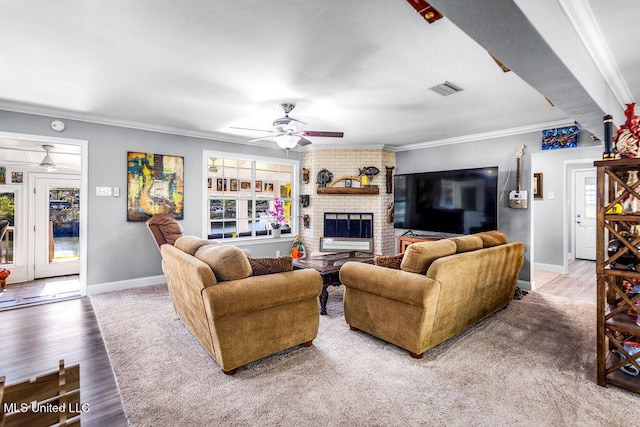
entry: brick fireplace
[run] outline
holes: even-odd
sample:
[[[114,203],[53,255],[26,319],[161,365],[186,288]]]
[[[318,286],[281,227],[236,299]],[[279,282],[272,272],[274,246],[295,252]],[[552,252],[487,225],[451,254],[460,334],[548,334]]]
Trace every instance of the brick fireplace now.
[[[393,193],[386,193],[385,174],[386,167],[395,167],[395,152],[383,149],[345,149],[343,150],[312,150],[304,152],[302,156],[301,167],[308,169],[310,173],[309,183],[301,185],[301,195],[309,195],[309,206],[301,208],[301,215],[309,215],[310,220],[308,229],[301,228],[301,238],[309,254],[315,254],[319,252],[320,239],[325,236],[325,214],[360,215],[364,214],[371,215],[372,231],[373,245],[374,253],[383,254],[395,254],[395,237],[393,223],[387,223],[387,209],[393,201]],[[320,170],[327,169],[332,173],[335,181],[344,176],[358,176],[358,167],[375,166],[382,172],[373,179],[371,184],[379,186],[379,194],[317,194],[316,176]],[[335,185],[345,185],[341,182]]]

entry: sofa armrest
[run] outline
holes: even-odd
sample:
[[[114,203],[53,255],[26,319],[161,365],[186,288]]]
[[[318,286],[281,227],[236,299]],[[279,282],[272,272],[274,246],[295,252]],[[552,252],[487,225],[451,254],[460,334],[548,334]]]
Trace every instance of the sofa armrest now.
[[[305,269],[258,276],[253,276],[243,279],[220,282],[203,290],[202,295],[206,309],[210,316],[210,320],[219,319],[223,317],[256,311],[267,308],[318,297],[322,289],[322,280],[320,275],[315,269]]]
[[[437,297],[441,286],[437,281],[420,274],[357,262],[347,262],[340,268],[340,279],[344,286],[377,295],[386,298],[421,307],[427,307],[429,298]]]

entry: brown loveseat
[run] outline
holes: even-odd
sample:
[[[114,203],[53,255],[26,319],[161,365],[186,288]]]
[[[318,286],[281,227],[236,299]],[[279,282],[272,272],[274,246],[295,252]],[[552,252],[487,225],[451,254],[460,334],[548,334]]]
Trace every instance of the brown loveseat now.
[[[340,278],[345,287],[344,300],[345,320],[353,330],[361,330],[407,350],[415,357],[420,358],[425,351],[464,330],[509,304],[513,297],[519,272],[524,262],[524,246],[521,242],[507,243],[506,234],[496,231],[429,242],[415,243],[409,246],[403,256],[399,269],[360,263],[347,263],[340,269]]]
[[[253,259],[253,266],[246,254],[237,247],[211,244],[194,236],[182,236],[172,245],[161,245],[162,263],[174,309],[182,321],[227,374],[234,374],[237,367],[300,344],[310,346],[317,335],[319,324],[318,297],[322,289],[321,275],[313,269],[286,271],[270,274],[261,257]],[[290,270],[293,264],[289,258],[289,266],[284,269]],[[272,259],[276,265],[280,259]]]

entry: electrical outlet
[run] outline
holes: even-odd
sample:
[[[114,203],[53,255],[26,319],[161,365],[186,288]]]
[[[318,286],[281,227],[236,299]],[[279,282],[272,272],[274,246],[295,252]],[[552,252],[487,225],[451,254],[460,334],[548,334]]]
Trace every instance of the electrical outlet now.
[[[548,194],[548,198],[549,200],[553,200],[555,197],[555,193],[553,192],[549,192]]]
[[[120,191],[119,187],[113,187],[113,196],[115,197],[119,197],[120,195]]]
[[[276,251],[276,257],[280,257],[281,255],[280,256],[280,251]]]

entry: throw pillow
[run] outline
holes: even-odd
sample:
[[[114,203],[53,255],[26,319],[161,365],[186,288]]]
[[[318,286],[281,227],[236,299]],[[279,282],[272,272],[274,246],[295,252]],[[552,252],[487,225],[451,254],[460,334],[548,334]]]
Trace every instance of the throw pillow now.
[[[400,269],[401,263],[404,256],[404,253],[400,254],[387,256],[378,256],[374,257],[374,262],[376,266],[380,266],[388,268],[396,269]]]
[[[456,237],[449,239],[455,242],[457,248],[456,253],[468,252],[484,248],[483,247],[483,241],[480,236],[474,235],[468,235],[466,236]]]
[[[194,256],[197,250],[204,245],[210,245],[215,244],[211,241],[202,239],[198,237],[191,235],[185,235],[180,237],[175,241],[174,246],[178,249],[192,256]],[[217,241],[216,244],[220,244]]]
[[[508,239],[505,233],[495,230],[492,231],[482,232],[474,234],[482,239],[483,243],[483,247],[486,248],[500,245],[508,243]]]
[[[405,252],[405,255],[401,263],[401,270],[421,274],[425,274],[433,262],[440,257],[451,255],[456,253],[456,245],[451,239],[443,239],[436,241],[420,242],[411,244]]]
[[[209,265],[215,275],[218,282],[248,278],[252,272],[251,266],[246,256],[242,250],[234,246],[218,245],[205,245],[196,251],[195,257]]]
[[[256,257],[258,258],[249,257],[248,260],[252,269],[252,275],[254,276],[271,274],[289,271],[293,271],[293,258],[290,256],[283,256],[281,257]]]

